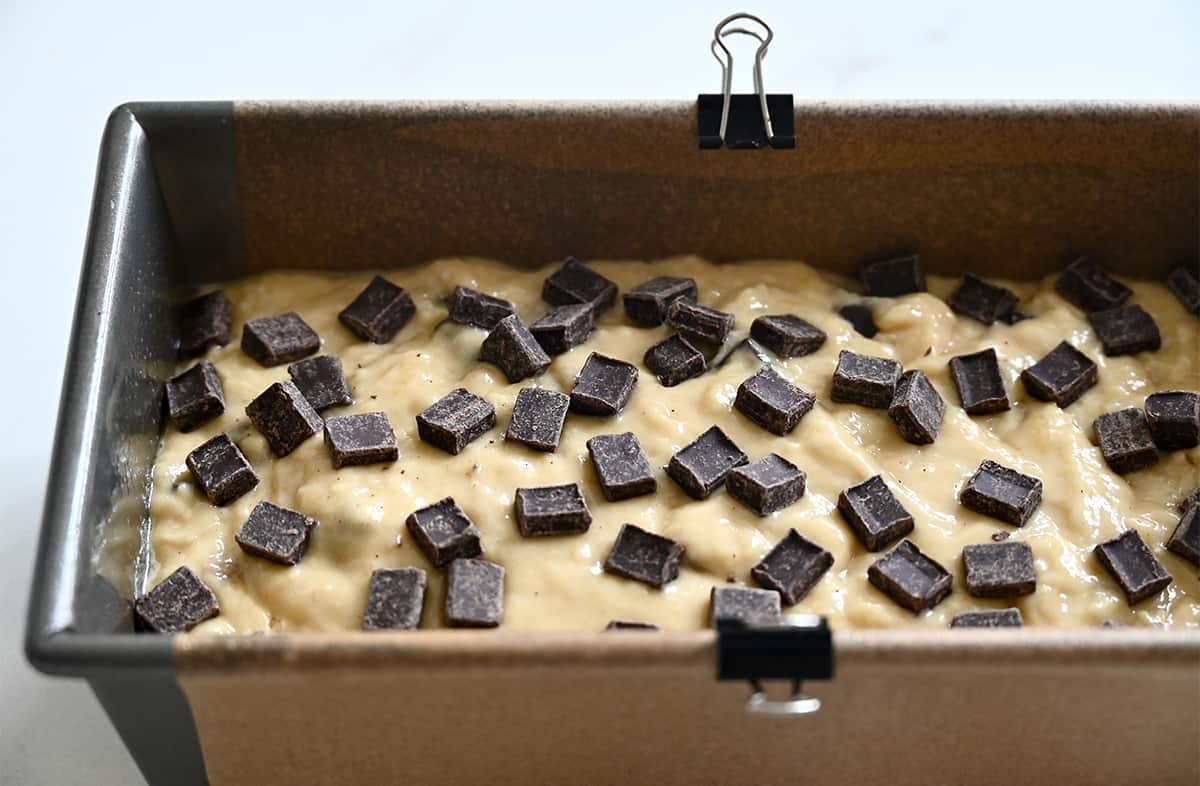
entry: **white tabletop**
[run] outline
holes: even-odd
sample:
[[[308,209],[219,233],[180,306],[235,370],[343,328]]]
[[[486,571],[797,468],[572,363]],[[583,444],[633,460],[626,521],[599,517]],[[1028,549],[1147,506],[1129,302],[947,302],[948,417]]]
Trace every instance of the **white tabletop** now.
[[[84,684],[37,676],[21,655],[26,600],[100,132],[109,109],[126,100],[267,98],[687,98],[719,88],[719,69],[707,49],[714,23],[737,7],[711,2],[573,4],[542,1],[511,11],[506,3],[431,3],[405,10],[402,3],[308,2],[265,4],[211,0],[205,3],[0,2],[0,258],[5,268],[0,294],[3,438],[0,460],[0,617],[7,622],[0,634],[0,784],[140,784],[141,776]],[[807,98],[1196,98],[1200,79],[1200,2],[1073,2],[802,3],[789,0],[751,8],[771,23],[777,36],[763,67],[767,89]]]

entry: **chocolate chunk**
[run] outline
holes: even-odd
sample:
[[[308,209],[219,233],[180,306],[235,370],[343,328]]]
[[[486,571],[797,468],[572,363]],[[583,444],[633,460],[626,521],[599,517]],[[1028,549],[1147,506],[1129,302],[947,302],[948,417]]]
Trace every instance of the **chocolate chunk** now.
[[[383,411],[332,417],[325,420],[325,440],[335,468],[396,461],[399,456],[397,441],[387,415]]]
[[[732,468],[747,463],[748,458],[719,427],[714,425],[689,444],[673,455],[667,467],[667,474],[689,495],[697,499],[704,499],[725,482],[726,476]]]
[[[1200,392],[1172,390],[1155,393],[1146,398],[1145,411],[1152,436],[1158,448],[1162,450],[1177,450],[1195,447],[1200,443]]]
[[[194,355],[203,354],[210,345],[223,346],[229,343],[232,334],[233,314],[233,304],[222,291],[215,291],[186,302],[180,307],[179,324],[180,337],[179,344],[180,352],[185,355]]]
[[[804,598],[835,562],[830,552],[802,536],[794,529],[790,529],[787,535],[774,546],[771,550],[751,571],[751,575],[762,587],[779,592],[785,604],[794,605]]]
[[[363,625],[363,630],[412,630],[418,628],[420,624],[427,585],[427,576],[424,570],[414,568],[376,569],[371,574]]]
[[[633,392],[638,376],[637,368],[631,364],[593,352],[587,359],[577,376],[570,395],[570,410],[576,413],[606,416],[617,414],[625,407]]]
[[[668,387],[674,386],[704,373],[707,367],[705,356],[685,339],[677,334],[673,335],[650,347],[644,355],[643,362],[663,386]]]
[[[945,402],[924,372],[919,370],[911,370],[904,373],[897,383],[888,411],[889,416],[896,425],[903,439],[910,443],[920,445],[933,443],[939,435],[945,411]]]
[[[888,408],[894,396],[895,388],[902,371],[901,364],[889,359],[862,355],[846,350],[841,350],[834,374],[832,386],[832,400],[836,402],[851,403],[874,408]]]
[[[665,323],[689,339],[721,344],[725,341],[735,322],[734,315],[704,306],[689,300],[679,299],[671,304],[667,312]]]
[[[1160,561],[1156,558],[1136,531],[1130,530],[1112,540],[1095,546],[1096,556],[1117,582],[1126,595],[1128,604],[1132,606],[1159,593],[1172,583],[1172,578]]]
[[[873,338],[878,332],[878,328],[874,320],[872,307],[867,303],[852,303],[841,306],[838,310],[838,314],[852,325],[857,332],[867,338]]]
[[[247,520],[235,535],[235,541],[248,553],[278,563],[291,566],[298,563],[307,549],[312,530],[319,525],[316,519],[299,512],[282,507],[266,501],[260,501],[253,508]]]
[[[1003,321],[1015,311],[1018,299],[1012,290],[992,284],[977,276],[968,272],[963,277],[958,286],[948,301],[950,308],[957,313],[971,318],[985,325],[990,325],[997,321]]]
[[[495,423],[495,410],[492,404],[463,388],[456,388],[416,416],[419,438],[455,456],[471,442],[492,428]]]
[[[1146,416],[1142,409],[1130,408],[1100,415],[1094,422],[1094,429],[1101,452],[1106,462],[1113,471],[1119,474],[1125,474],[1148,467],[1156,463],[1159,458]]]
[[[601,435],[589,439],[586,444],[604,496],[609,501],[617,501],[655,492],[657,485],[651,466],[637,437],[631,431],[619,434]]]
[[[181,566],[147,593],[136,600],[135,610],[140,621],[151,630],[161,633],[176,633],[190,630],[199,624],[218,615],[220,610],[218,601],[211,589],[186,566]]]
[[[644,631],[655,631],[660,630],[659,626],[651,623],[621,620],[614,619],[607,624],[605,631],[621,630]]]
[[[986,628],[1009,627],[1023,627],[1023,619],[1019,609],[1013,608],[998,609],[963,612],[953,617],[950,624],[950,628]]]
[[[245,323],[241,343],[242,351],[265,367],[271,367],[295,361],[317,352],[320,347],[320,338],[295,312],[289,312],[279,315],[254,319]]]
[[[918,255],[914,254],[907,256],[865,264],[860,271],[864,294],[868,296],[885,297],[894,297],[926,291],[926,281]]]
[[[1066,268],[1055,284],[1055,288],[1062,297],[1087,312],[1106,309],[1121,305],[1132,295],[1132,291],[1114,278],[1103,268],[1085,257],[1081,257]]]
[[[451,497],[446,497],[438,502],[415,511],[406,518],[406,525],[416,544],[435,567],[442,568],[459,558],[474,558],[483,554],[480,532],[471,520]]]
[[[1098,383],[1098,368],[1091,359],[1064,340],[1035,364],[1022,371],[1021,378],[1030,396],[1043,401],[1053,401],[1061,408],[1065,408]]]
[[[771,590],[736,587],[713,587],[711,591],[711,619],[713,627],[720,627],[723,622],[739,622],[749,625],[764,624],[769,625],[781,622],[781,593]]]
[[[571,398],[565,394],[539,387],[527,387],[518,392],[505,440],[521,443],[540,451],[552,452],[557,449]]]
[[[962,555],[966,586],[970,594],[978,597],[993,598],[1004,598],[1032,594],[1037,586],[1032,550],[1028,543],[1009,541],[965,546]]]
[[[1193,564],[1200,567],[1200,507],[1192,505],[1183,515],[1166,543],[1167,549],[1179,555]]]
[[[1197,487],[1179,502],[1179,509],[1181,513],[1185,513],[1194,507],[1200,506],[1200,487]]]
[[[1089,313],[1088,319],[1101,342],[1106,356],[1117,356],[1149,351],[1156,351],[1161,348],[1161,336],[1157,325],[1151,316],[1136,303],[1125,306]]]
[[[489,295],[461,286],[456,286],[449,300],[449,319],[456,323],[475,327],[490,331],[503,319],[516,314],[516,307],[510,301]]]
[[[757,318],[751,323],[750,336],[780,356],[786,358],[802,356],[816,352],[825,342],[827,337],[823,331],[805,320],[790,314],[784,315],[765,315]]]
[[[446,617],[449,625],[460,627],[497,627],[503,622],[505,568],[490,562],[473,559],[458,559],[451,563],[447,573]]]
[[[250,420],[266,440],[275,456],[282,457],[288,455],[307,439],[320,431],[323,425],[322,419],[295,384],[289,380],[274,383],[248,404],[245,410]]]
[[[209,361],[201,361],[193,367],[167,381],[165,386],[169,417],[181,432],[187,432],[223,413],[225,406],[222,384],[214,366]]]
[[[515,315],[501,319],[484,340],[481,347],[480,359],[498,365],[510,383],[515,383],[532,376],[541,375],[549,366],[552,361],[519,317]]]
[[[323,355],[302,360],[289,366],[288,372],[296,386],[308,401],[312,408],[319,412],[333,407],[351,405],[353,401],[340,359],[332,355]]]
[[[729,494],[762,516],[776,512],[796,502],[805,494],[806,474],[787,460],[776,454],[772,453],[755,462],[734,468],[727,474],[726,483]]]
[[[1182,265],[1175,268],[1167,275],[1166,285],[1176,296],[1185,309],[1193,314],[1200,314],[1200,276],[1198,276],[1196,263],[1188,265]]]
[[[868,568],[868,579],[871,584],[886,594],[897,604],[916,613],[935,607],[952,591],[952,576],[945,568],[920,551],[912,541],[906,539]]]
[[[406,290],[379,276],[375,276],[363,291],[345,308],[338,315],[339,321],[362,340],[380,344],[389,342],[395,335],[415,314],[416,308],[412,298]]]
[[[698,300],[698,291],[695,280],[688,278],[656,277],[626,292],[623,296],[624,308],[629,318],[638,324],[651,327],[661,325],[665,319],[669,306],[676,300],[681,298],[693,301]]]
[[[685,549],[682,545],[675,541],[645,530],[631,524],[624,524],[604,564],[604,571],[642,582],[660,588],[678,577]]]
[[[814,406],[815,396],[790,383],[768,365],[764,365],[760,370],[746,380],[739,386],[734,403],[735,408],[761,427],[776,435],[787,435]]]
[[[859,484],[846,489],[839,496],[837,507],[864,546],[870,551],[879,551],[912,531],[914,527],[914,519],[888,487],[880,475],[876,475]]]
[[[544,301],[553,305],[589,304],[598,315],[612,305],[617,295],[617,288],[616,284],[585,265],[573,257],[569,257],[561,266],[544,281],[542,295]]]
[[[1043,485],[1041,480],[1005,467],[991,460],[984,460],[961,491],[960,502],[970,510],[1019,527],[1025,523],[1040,504]]]
[[[950,367],[963,409],[969,414],[975,415],[996,413],[1010,409],[1010,404],[994,347],[979,352],[951,358]]]
[[[561,485],[516,489],[515,512],[519,530],[524,537],[576,534],[586,532],[589,528],[592,518],[578,483],[570,483]]]
[[[583,304],[556,307],[535,321],[529,328],[536,341],[550,355],[562,354],[571,348],[585,342],[594,329],[594,312],[590,305]]]
[[[193,477],[201,489],[214,505],[223,506],[235,500],[258,485],[259,479],[252,467],[240,449],[226,434],[222,433],[200,445],[187,455],[186,463]]]

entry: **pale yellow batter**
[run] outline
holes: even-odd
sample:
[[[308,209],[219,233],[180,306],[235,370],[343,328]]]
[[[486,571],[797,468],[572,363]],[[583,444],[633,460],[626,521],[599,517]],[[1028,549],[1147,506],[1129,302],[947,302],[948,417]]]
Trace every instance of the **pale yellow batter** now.
[[[586,344],[557,357],[544,376],[509,385],[497,367],[476,360],[484,331],[447,322],[443,299],[458,283],[510,299],[528,323],[542,314],[541,283],[553,267],[529,272],[478,259],[447,259],[386,274],[411,291],[418,313],[388,345],[361,342],[336,317],[371,277],[289,273],[258,276],[227,286],[237,325],[230,345],[208,352],[225,385],[226,413],[189,434],[168,426],[154,474],[152,541],[159,579],[185,563],[217,592],[222,613],[196,629],[212,633],[359,629],[372,569],[416,565],[430,573],[423,627],[441,625],[444,572],[431,568],[404,528],[407,515],[450,494],[482,530],[485,557],[507,567],[505,629],[599,630],[613,618],[654,622],[670,630],[705,626],[711,586],[728,582],[753,586],[749,569],[792,527],[834,553],[835,565],[793,611],[824,613],[834,627],[943,626],[959,611],[1017,605],[1027,625],[1093,626],[1105,620],[1162,627],[1200,627],[1200,578],[1195,567],[1162,546],[1179,519],[1177,502],[1200,482],[1200,449],[1162,453],[1157,466],[1120,477],[1109,470],[1093,442],[1092,422],[1102,412],[1142,405],[1147,394],[1164,389],[1200,389],[1200,325],[1161,284],[1126,281],[1163,332],[1160,352],[1106,358],[1085,317],[1053,291],[1052,282],[1008,283],[1036,319],[989,327],[956,315],[944,304],[956,281],[931,276],[929,293],[876,302],[877,338],[863,338],[835,313],[836,306],[859,299],[854,285],[795,262],[760,261],[717,266],[692,257],[650,262],[595,262],[593,267],[625,290],[657,275],[695,277],[702,303],[737,315],[731,342],[743,339],[757,315],[794,313],[823,329],[830,338],[816,354],[772,363],[781,374],[818,397],[816,406],[788,437],[772,436],[732,408],[736,388],[761,365],[751,352],[740,349],[723,367],[673,388],[664,388],[640,362],[647,347],[668,335],[668,329],[634,327],[617,302]],[[334,470],[320,435],[278,460],[244,414],[245,405],[272,382],[287,378],[286,366],[263,368],[239,350],[239,329],[244,320],[295,310],[323,337],[322,352],[341,356],[356,403],[325,415],[383,410],[396,429],[401,455],[397,463]],[[917,521],[911,539],[955,575],[953,594],[930,612],[915,617],[866,582],[867,567],[881,555],[866,552],[834,507],[840,491],[879,472]],[[661,471],[673,453],[715,422],[754,460],[775,451],[807,471],[807,492],[799,503],[762,519],[720,489],[705,501],[692,500]],[[642,373],[625,412],[610,419],[569,414],[557,453],[545,454],[503,440],[517,392],[530,383],[569,392],[574,376],[592,350],[633,362]],[[892,358],[927,373],[948,405],[937,443],[919,448],[902,440],[885,411],[831,402],[830,381],[840,349]],[[1032,545],[1037,573],[1037,593],[1011,602],[974,599],[962,584],[961,553],[964,545],[989,542],[997,531]],[[1020,530],[967,510],[957,502],[959,491],[984,458],[1044,480],[1043,504]],[[526,540],[517,531],[512,508],[515,488],[580,481],[594,518],[588,534]],[[676,539],[688,548],[680,578],[661,590],[604,573],[601,566],[624,521]],[[306,557],[292,568],[244,554],[233,538],[256,502],[266,499],[319,519]],[[610,504],[601,495],[584,443],[595,434],[636,432],[658,474],[658,493]],[[414,415],[459,385],[485,398],[496,406],[497,426],[454,457],[417,439]],[[226,508],[213,507],[196,489],[184,462],[189,451],[223,430],[238,442],[262,479],[258,487]],[[1133,609],[1093,555],[1094,545],[1136,528],[1175,579],[1171,587]],[[1066,410],[1028,396],[1018,374],[1066,338],[1099,364],[1099,384]],[[948,368],[948,358],[989,347],[998,351],[1013,404],[1010,412],[971,418],[962,410]]]

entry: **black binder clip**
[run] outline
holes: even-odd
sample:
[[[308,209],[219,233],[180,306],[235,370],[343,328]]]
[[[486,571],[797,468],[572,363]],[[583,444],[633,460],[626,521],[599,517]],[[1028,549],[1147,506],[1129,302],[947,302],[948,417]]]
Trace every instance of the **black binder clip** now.
[[[750,624],[737,620],[724,620],[717,623],[718,651],[717,680],[748,680],[753,691],[746,703],[746,710],[753,713],[782,716],[807,715],[820,710],[820,700],[803,692],[804,680],[830,680],[834,674],[832,635],[825,618],[818,615],[805,614],[786,617],[782,621],[763,624]],[[792,684],[790,698],[781,701],[769,699],[762,686],[763,680],[790,680]]]
[[[736,149],[756,149],[768,146],[775,148],[795,148],[793,98],[791,94],[766,94],[762,77],[762,62],[773,36],[771,28],[759,18],[749,13],[738,13],[727,17],[716,26],[710,49],[722,67],[722,94],[699,94],[698,99],[699,146],[703,149],[731,148]],[[733,66],[733,57],[722,38],[736,34],[748,35],[759,41],[753,72],[755,94],[731,94]],[[749,20],[761,26],[763,33],[742,27],[725,28],[736,20]]]

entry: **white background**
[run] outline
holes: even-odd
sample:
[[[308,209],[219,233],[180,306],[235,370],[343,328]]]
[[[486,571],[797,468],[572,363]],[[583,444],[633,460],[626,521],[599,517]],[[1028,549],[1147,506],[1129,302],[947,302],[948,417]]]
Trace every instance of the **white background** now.
[[[135,766],[84,685],[34,675],[21,653],[25,606],[99,137],[108,110],[126,100],[267,98],[685,98],[718,89],[719,69],[707,50],[713,24],[738,6],[711,2],[547,2],[523,4],[498,2],[423,3],[292,2],[275,6],[245,2],[64,3],[0,0],[0,256],[4,272],[0,295],[0,563],[0,784],[140,784]],[[1200,92],[1200,2],[852,2],[803,3],[791,0],[749,6],[772,24],[777,35],[764,68],[766,87],[802,98],[1196,98]]]

